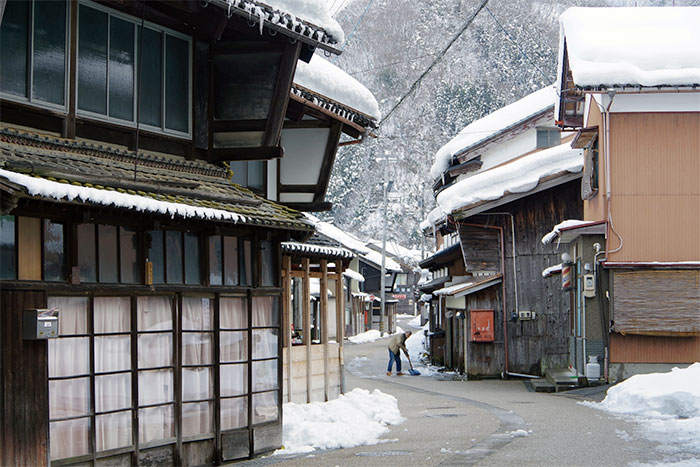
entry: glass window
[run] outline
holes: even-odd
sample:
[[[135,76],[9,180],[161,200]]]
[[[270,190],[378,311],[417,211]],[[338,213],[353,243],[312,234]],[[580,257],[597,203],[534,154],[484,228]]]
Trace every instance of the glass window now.
[[[183,403],[182,408],[182,436],[186,437],[210,433],[214,433],[214,415],[213,404],[210,402],[201,402],[197,403]]]
[[[140,122],[155,127],[161,127],[162,121],[162,33],[153,30],[145,27],[143,43],[139,45],[142,54],[140,62],[142,67],[141,72],[141,79],[139,95],[140,103],[139,111],[140,113]]]
[[[165,238],[166,272],[166,280],[168,284],[179,283],[183,283],[183,256],[182,233],[175,231],[165,231]]]
[[[262,286],[275,286],[277,282],[277,272],[278,270],[273,249],[274,247],[271,241],[262,241],[260,245],[261,253]]]
[[[279,419],[279,404],[278,400],[279,396],[279,391],[273,391],[253,395],[253,423],[258,424]]]
[[[116,226],[98,224],[98,247],[99,269],[99,281],[105,283],[114,283],[118,282],[117,240],[117,230]]]
[[[64,267],[64,233],[62,224],[54,223],[48,220],[44,220],[44,281],[61,281],[65,280]]]
[[[78,108],[100,114],[107,115],[107,59],[108,27],[108,14],[82,4],[79,7],[78,69]]]
[[[247,299],[243,298],[229,297],[220,297],[220,329],[244,329],[248,327],[247,310]]]
[[[130,121],[134,121],[134,93],[135,71],[134,59],[135,41],[135,28],[133,23],[111,16],[109,32],[110,36],[110,46],[108,70],[109,78],[109,116]]]
[[[212,285],[222,285],[222,261],[221,240],[221,236],[209,236],[209,283]]]
[[[165,96],[166,110],[165,127],[174,130],[185,133],[189,131],[189,55],[189,43],[182,39],[170,35],[166,35],[166,91]]]
[[[0,216],[0,279],[7,280],[12,280],[17,278],[16,261],[16,245],[15,216]]]
[[[95,224],[80,224],[77,226],[78,246],[78,264],[80,268],[80,278],[81,282],[96,282],[97,278],[96,263],[96,251],[95,228]]]
[[[31,2],[10,1],[4,3],[4,12],[0,29],[0,64],[0,91],[27,98],[28,64],[28,53],[29,47],[28,32],[30,27],[29,23]]]
[[[90,424],[90,380],[88,376],[90,372],[90,337],[82,337],[87,331],[87,312],[89,303],[87,297],[48,297],[47,307],[59,309],[59,338],[49,340],[48,347],[49,369],[49,408],[51,445],[50,452],[52,460],[83,455],[90,452],[89,434]],[[80,417],[69,420],[64,420],[70,417]]]
[[[137,231],[131,228],[119,227],[120,257],[120,271],[122,283],[141,283],[141,268],[138,259],[138,238]]]
[[[32,95],[34,99],[52,103],[63,106],[65,97],[66,19],[66,1],[40,0],[34,2],[33,78],[33,86]]]
[[[184,236],[185,272],[185,284],[201,284],[200,264],[199,253],[199,237],[195,234],[189,233],[185,233]]]
[[[233,174],[231,180],[233,183],[256,190],[264,190],[265,161],[229,161],[229,167]]]
[[[224,430],[239,428],[247,426],[248,401],[246,397],[239,397],[235,398],[221,399],[221,429]]]
[[[251,241],[247,240],[241,240],[242,249],[242,253],[239,257],[240,271],[239,269],[240,285],[248,286],[252,285],[252,245]]]
[[[153,277],[153,284],[161,284],[165,282],[165,264],[163,231],[149,231],[148,235],[150,242],[150,246],[148,250],[148,260],[152,263]]]
[[[238,244],[238,237],[224,236],[223,239],[224,267],[225,268],[224,275],[224,281],[225,285],[238,285],[238,271],[239,267]]]

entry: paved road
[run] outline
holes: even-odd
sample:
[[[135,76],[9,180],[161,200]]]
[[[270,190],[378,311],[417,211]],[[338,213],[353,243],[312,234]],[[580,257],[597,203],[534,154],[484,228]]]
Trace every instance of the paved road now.
[[[530,392],[522,381],[510,380],[463,381],[421,376],[386,376],[386,339],[374,343],[357,345],[348,344],[345,349],[347,390],[358,387],[370,390],[378,389],[397,398],[400,411],[406,422],[392,428],[381,444],[328,451],[290,458],[275,457],[249,462],[253,465],[285,463],[285,467],[298,466],[404,466],[462,465],[497,466],[621,466],[636,463],[651,463],[663,460],[663,455],[655,449],[654,443],[634,438],[635,425],[577,403],[581,398],[601,399],[604,395],[547,394]],[[422,366],[413,364],[420,372]],[[400,323],[405,330],[409,327]]]

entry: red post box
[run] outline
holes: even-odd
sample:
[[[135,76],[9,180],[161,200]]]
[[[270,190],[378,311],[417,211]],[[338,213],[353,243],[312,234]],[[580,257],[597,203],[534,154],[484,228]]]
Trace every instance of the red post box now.
[[[494,310],[470,310],[471,320],[471,342],[494,342]]]

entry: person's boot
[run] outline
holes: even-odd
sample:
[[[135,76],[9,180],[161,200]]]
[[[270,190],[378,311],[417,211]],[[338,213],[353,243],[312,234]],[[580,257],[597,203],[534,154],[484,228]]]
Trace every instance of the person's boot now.
[[[387,376],[391,376],[392,374],[391,370],[390,372],[389,370],[387,373]]]
[[[405,374],[403,372],[399,372],[398,371],[397,376],[401,376]]]

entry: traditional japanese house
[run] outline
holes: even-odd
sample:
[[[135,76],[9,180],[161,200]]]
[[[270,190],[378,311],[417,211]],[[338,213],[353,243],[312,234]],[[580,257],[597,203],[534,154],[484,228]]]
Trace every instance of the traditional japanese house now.
[[[582,211],[578,193],[583,161],[582,150],[570,148],[571,135],[563,137],[553,125],[554,89],[545,88],[468,125],[460,134],[438,151],[431,173],[437,180],[435,184],[437,208],[446,218],[443,228],[448,235],[455,236],[459,255],[464,269],[460,277],[431,292],[439,299],[441,318],[445,320],[445,364],[472,377],[487,377],[515,375],[542,375],[547,368],[567,367],[569,355],[569,316],[564,307],[568,302],[555,286],[542,280],[541,271],[551,265],[559,262],[557,255],[540,243],[541,234],[549,229],[547,221],[568,213],[573,216]],[[423,231],[432,230],[426,222]],[[442,215],[430,215],[434,219],[440,219]]]
[[[0,192],[1,206],[0,385],[0,464],[43,465],[52,464],[187,465],[217,464],[269,452],[282,446],[282,341],[280,335],[282,296],[282,243],[306,239],[314,229],[298,212],[264,198],[275,184],[251,184],[258,170],[250,165],[244,170],[228,161],[261,161],[266,169],[284,152],[281,138],[290,103],[296,61],[308,61],[316,48],[333,53],[342,33],[331,19],[302,17],[253,1],[53,1],[3,2],[0,49]],[[245,174],[244,187],[231,181]],[[323,204],[316,196],[309,203]]]
[[[560,17],[561,29],[557,87],[560,95],[554,115],[561,128],[578,130],[574,144],[585,151],[584,173],[579,196],[583,203],[582,217],[557,219],[557,228],[544,240],[566,245],[558,250],[568,254],[571,294],[573,363],[582,375],[590,362],[602,368],[601,375],[615,382],[637,373],[664,371],[700,360],[700,241],[700,219],[696,214],[700,208],[700,185],[698,181],[700,158],[700,67],[695,45],[700,39],[697,27],[700,18],[700,8],[571,8]]]
[[[394,285],[390,295],[392,299],[397,300],[397,314],[407,314],[414,315],[416,312],[416,294],[417,290],[416,285],[420,277],[416,270],[417,263],[420,259],[420,251],[408,249],[392,241],[386,241],[385,254],[401,266],[401,272],[396,274]],[[367,244],[368,247],[380,253],[382,252],[382,242],[377,240],[370,240]]]

